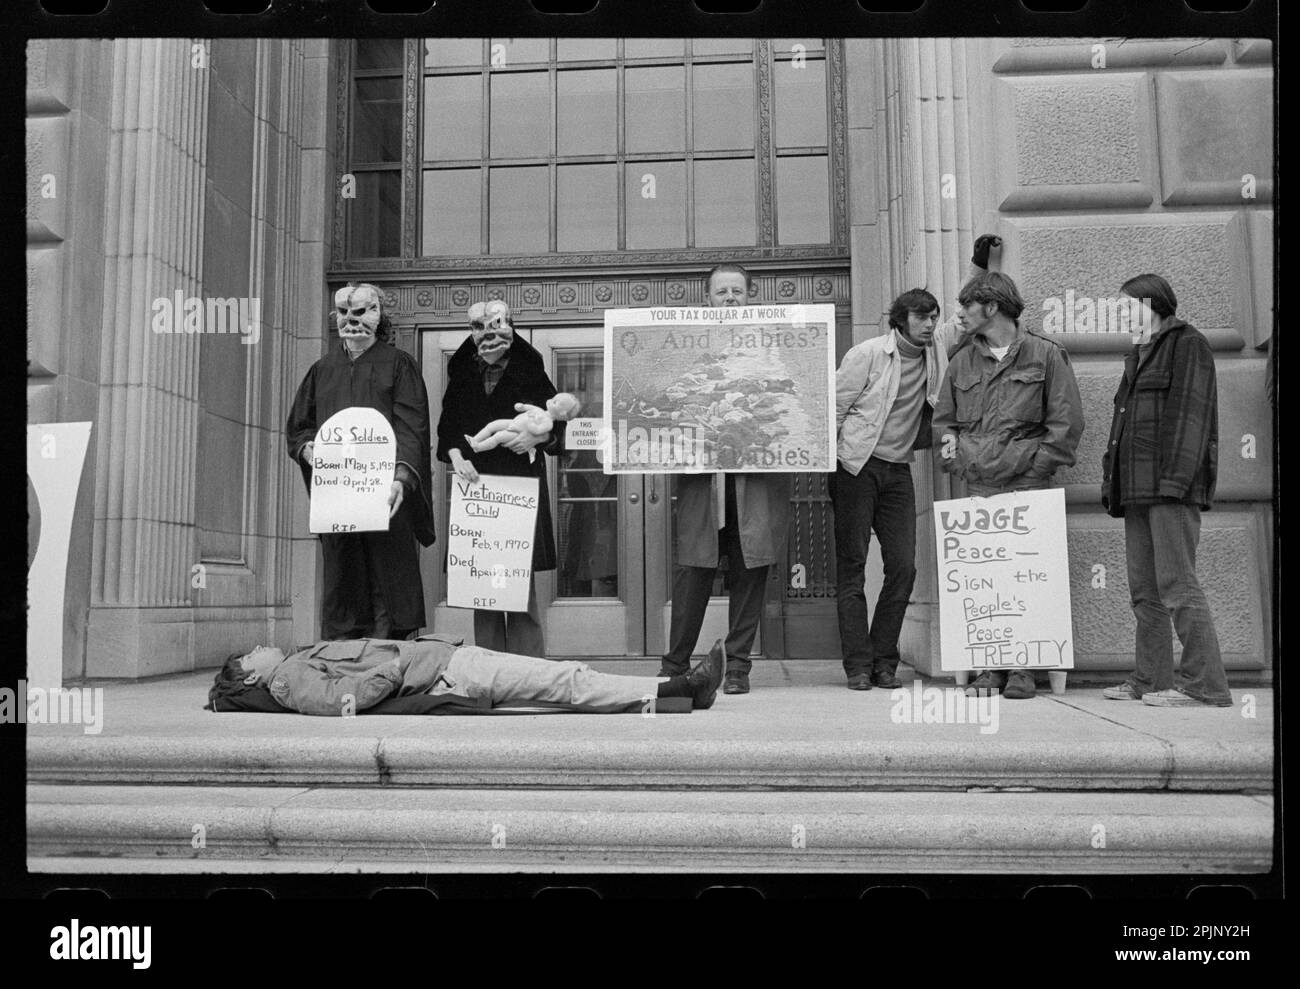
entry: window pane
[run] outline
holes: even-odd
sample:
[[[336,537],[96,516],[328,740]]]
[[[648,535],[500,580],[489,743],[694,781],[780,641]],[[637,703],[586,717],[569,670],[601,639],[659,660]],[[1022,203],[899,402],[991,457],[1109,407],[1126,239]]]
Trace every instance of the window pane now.
[[[755,201],[755,159],[699,160],[695,161],[695,243],[696,247],[749,246],[756,244]]]
[[[618,476],[605,474],[592,449],[567,452],[559,461],[557,536],[558,566],[558,594],[562,597],[616,597],[618,593]],[[582,403],[581,416],[600,418],[603,413],[603,352],[598,351],[560,351],[555,354],[554,380],[558,390],[573,393]]]
[[[776,98],[775,140],[777,148],[826,146],[827,139],[825,62],[821,60],[806,60],[801,67],[794,61],[777,63],[773,68]]]
[[[625,73],[626,125],[626,143],[628,153],[652,151],[679,152],[685,150],[685,100],[684,67],[628,68]]]
[[[616,56],[616,39],[559,38],[557,44],[557,61],[582,60],[613,60]]]
[[[549,60],[550,38],[492,38],[489,57],[490,63],[494,68],[499,68],[529,62],[545,62]]]
[[[694,131],[694,146],[696,150],[751,150],[754,146],[753,135],[754,97],[755,83],[752,63],[699,65],[693,67]]]
[[[493,157],[547,156],[550,152],[550,97],[547,72],[511,73],[495,72],[491,75],[490,152]]]
[[[356,68],[360,70],[375,69],[391,69],[400,71],[403,61],[404,40],[400,39],[366,39],[356,41]]]
[[[468,159],[479,159],[482,154],[482,106],[481,75],[439,76],[425,78],[423,158],[430,161]]]
[[[684,57],[684,39],[640,38],[630,38],[625,40],[625,58],[664,57]]]
[[[557,151],[558,155],[614,154],[617,150],[616,74],[614,69],[581,71],[562,71],[557,74]]]
[[[773,52],[778,55],[784,54],[817,52],[824,50],[824,39],[818,38],[778,38],[773,41]],[[803,46],[800,52],[796,52],[795,45]]]
[[[357,79],[354,107],[352,161],[356,163],[397,162],[401,161],[401,83],[399,78],[380,78],[376,79]]]
[[[617,166],[613,164],[593,164],[589,165],[563,165],[558,167],[557,184],[557,250],[563,251],[617,250]]]
[[[685,174],[683,162],[627,162],[625,186],[628,249],[681,248],[686,246],[685,221]]]
[[[825,155],[812,156],[780,157],[776,158],[777,233],[778,243],[782,245],[817,243],[822,245],[830,241],[828,164]]]
[[[481,169],[427,170],[423,172],[422,217],[422,254],[428,256],[479,254],[481,250],[480,225],[481,185]]]
[[[469,66],[480,67],[483,63],[483,38],[431,38],[425,40],[425,67]]]
[[[707,54],[727,54],[738,53],[751,54],[753,49],[753,39],[745,38],[695,38],[692,43],[693,54],[697,56]]]
[[[350,256],[356,258],[392,257],[400,255],[400,225],[401,193],[400,172],[396,170],[360,171],[355,174],[357,183],[356,198],[348,201],[350,224]]]
[[[549,248],[549,204],[548,171],[546,167],[513,167],[490,169],[490,254],[545,253]]]

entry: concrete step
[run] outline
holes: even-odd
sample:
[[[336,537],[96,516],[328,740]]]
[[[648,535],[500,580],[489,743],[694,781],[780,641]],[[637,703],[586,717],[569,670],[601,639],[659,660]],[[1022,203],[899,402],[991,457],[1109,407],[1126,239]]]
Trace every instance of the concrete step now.
[[[28,787],[28,868],[34,872],[535,872],[674,871],[707,872],[1242,873],[1270,869],[1274,818],[1271,797],[1222,794],[1154,793],[861,792],[857,793],[543,790],[33,785]]]
[[[1096,686],[1023,701],[1000,701],[983,724],[966,708],[960,721],[933,722],[925,712],[947,715],[894,691],[845,691],[839,663],[756,663],[751,695],[719,696],[713,709],[685,715],[542,715],[315,718],[296,715],[218,714],[202,711],[209,674],[197,674],[146,683],[105,685],[102,731],[92,734],[76,724],[28,725],[28,782],[43,784],[109,784],[487,788],[872,791],[1007,789],[1272,793],[1273,783],[1272,692],[1266,688],[1235,690],[1236,707],[1215,709],[1161,709],[1104,699]],[[609,668],[638,674],[654,672],[624,662]]]

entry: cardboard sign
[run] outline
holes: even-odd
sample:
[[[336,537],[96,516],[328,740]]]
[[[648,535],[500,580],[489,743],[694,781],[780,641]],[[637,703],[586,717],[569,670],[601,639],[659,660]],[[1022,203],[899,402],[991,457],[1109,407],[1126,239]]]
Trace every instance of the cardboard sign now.
[[[602,449],[604,445],[604,439],[607,433],[603,419],[586,417],[570,419],[566,425],[564,441],[565,449],[570,450]]]
[[[606,311],[604,406],[609,427],[609,453],[604,462],[605,473],[679,473],[709,471],[782,472],[834,471],[835,467],[834,383],[835,379],[835,306],[821,304],[685,308],[615,309]]]
[[[313,446],[309,528],[312,533],[342,533],[368,531],[386,531],[389,527],[389,502],[396,464],[396,443],[393,429],[381,413],[372,408],[352,407],[334,414],[318,429]]]
[[[64,619],[66,580],[72,522],[92,423],[86,422],[27,425],[28,543],[27,686],[49,689],[62,687]]]
[[[523,612],[527,610],[538,504],[538,480],[534,477],[480,475],[478,482],[471,483],[453,477],[449,521],[447,570],[448,580],[447,604],[454,607]]]
[[[1064,493],[1060,488],[934,502],[941,634],[941,669],[948,670],[1070,669],[1074,666]]]

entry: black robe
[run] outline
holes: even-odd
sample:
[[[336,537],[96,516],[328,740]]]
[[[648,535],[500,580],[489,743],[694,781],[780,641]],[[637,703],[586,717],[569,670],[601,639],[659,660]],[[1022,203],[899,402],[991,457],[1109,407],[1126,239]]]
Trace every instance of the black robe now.
[[[450,464],[450,450],[459,449],[481,475],[534,476],[539,479],[539,501],[532,567],[535,572],[556,569],[556,549],[548,489],[545,456],[538,455],[531,463],[527,455],[519,455],[502,446],[486,451],[474,452],[465,439],[466,434],[473,436],[488,423],[497,419],[512,419],[517,415],[515,403],[526,403],[541,407],[558,392],[546,373],[542,356],[516,332],[507,355],[509,361],[500,381],[490,395],[485,394],[482,378],[475,361],[476,349],[472,337],[467,337],[450,360],[448,367],[448,384],[438,425],[438,459]],[[535,449],[540,454],[546,452],[553,456],[562,452],[564,423],[556,423],[551,441]]]
[[[423,591],[418,572],[418,556],[411,536],[427,547],[435,541],[431,495],[431,440],[427,391],[415,358],[392,345],[378,341],[353,362],[340,342],[311,367],[299,388],[286,422],[287,453],[298,462],[310,495],[311,468],[298,456],[304,444],[314,440],[318,428],[337,412],[353,406],[373,408],[383,415],[395,432],[397,462],[407,465],[417,481],[416,490],[408,489],[388,532],[320,535],[327,573],[335,577],[323,591],[322,638],[352,638],[373,632],[372,593],[365,579],[366,558],[371,561],[384,603],[395,628],[408,629],[424,626]]]

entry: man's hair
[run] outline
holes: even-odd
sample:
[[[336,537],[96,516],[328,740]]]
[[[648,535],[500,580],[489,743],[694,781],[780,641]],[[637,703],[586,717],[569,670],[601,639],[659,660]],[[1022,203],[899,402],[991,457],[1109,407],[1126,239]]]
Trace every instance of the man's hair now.
[[[908,325],[908,315],[912,313],[923,315],[935,314],[937,319],[941,311],[938,300],[924,288],[912,288],[900,294],[891,305],[889,312],[889,324],[892,328],[906,332]]]
[[[985,304],[992,303],[996,304],[998,311],[1017,323],[1025,305],[1013,280],[1008,276],[999,272],[985,272],[970,279],[963,287],[958,296],[959,303],[964,306],[974,303]]]
[[[1153,312],[1164,318],[1173,317],[1177,308],[1177,300],[1174,291],[1165,278],[1155,274],[1147,273],[1132,277],[1121,286],[1121,292],[1134,299],[1145,300]]]
[[[725,262],[714,266],[707,274],[705,280],[705,286],[706,294],[710,291],[712,280],[715,274],[722,273],[733,273],[740,274],[743,278],[747,287],[751,284],[751,277],[747,271],[742,265],[732,262]]]
[[[262,685],[258,683],[246,683],[249,672],[244,669],[241,662],[247,653],[235,653],[228,656],[217,673],[213,685],[209,691],[209,703],[215,707],[217,700],[241,695],[257,689]]]

